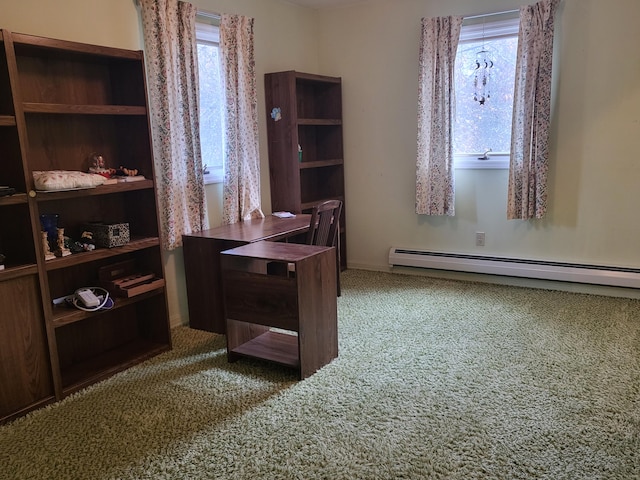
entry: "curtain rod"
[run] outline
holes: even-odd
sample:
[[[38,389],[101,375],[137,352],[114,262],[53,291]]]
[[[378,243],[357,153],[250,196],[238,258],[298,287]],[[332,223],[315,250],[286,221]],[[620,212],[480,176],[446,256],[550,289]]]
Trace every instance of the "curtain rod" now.
[[[518,8],[513,10],[510,10],[490,13],[463,17],[465,21],[466,20],[480,18],[492,16],[507,14],[512,13],[519,12]]]

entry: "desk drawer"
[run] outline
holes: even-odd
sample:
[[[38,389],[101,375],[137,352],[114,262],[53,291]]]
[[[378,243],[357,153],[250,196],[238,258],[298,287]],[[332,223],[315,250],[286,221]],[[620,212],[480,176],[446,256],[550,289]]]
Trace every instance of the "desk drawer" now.
[[[298,302],[296,279],[283,276],[261,274],[231,270],[223,270],[223,275],[225,315],[229,319],[269,326],[289,330],[298,331]]]

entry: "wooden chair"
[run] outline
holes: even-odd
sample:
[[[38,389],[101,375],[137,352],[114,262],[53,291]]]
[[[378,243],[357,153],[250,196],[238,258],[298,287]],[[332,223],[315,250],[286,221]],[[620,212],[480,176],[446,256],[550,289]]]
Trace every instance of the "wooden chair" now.
[[[327,200],[313,207],[311,214],[310,227],[307,237],[307,244],[323,246],[332,246],[336,248],[337,297],[341,295],[340,284],[340,266],[339,243],[339,222],[343,203],[339,200]]]

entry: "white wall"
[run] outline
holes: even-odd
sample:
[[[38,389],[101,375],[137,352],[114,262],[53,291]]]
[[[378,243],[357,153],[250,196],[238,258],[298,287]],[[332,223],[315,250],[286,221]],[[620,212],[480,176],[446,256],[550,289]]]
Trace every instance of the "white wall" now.
[[[348,262],[351,267],[386,269],[389,246],[422,247],[427,249],[640,267],[638,206],[640,202],[638,150],[640,146],[640,63],[638,59],[640,4],[639,0],[564,0],[557,18],[555,88],[549,176],[549,207],[546,219],[530,221],[506,221],[507,171],[463,170],[456,171],[456,217],[450,218],[415,215],[415,179],[418,55],[421,16],[470,15],[518,8],[526,0],[376,0],[365,5],[325,10],[320,13],[320,70],[322,74],[342,76],[343,84]],[[486,247],[475,247],[475,231],[486,231]]]
[[[0,28],[22,33],[107,46],[139,50],[142,48],[138,17],[133,0],[66,0],[62,1],[22,0],[0,0]]]

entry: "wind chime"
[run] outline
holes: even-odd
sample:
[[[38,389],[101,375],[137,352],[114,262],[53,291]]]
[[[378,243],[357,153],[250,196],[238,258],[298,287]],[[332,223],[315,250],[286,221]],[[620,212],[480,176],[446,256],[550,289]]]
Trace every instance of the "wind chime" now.
[[[491,96],[490,83],[491,75],[494,62],[489,55],[490,52],[485,48],[485,43],[484,24],[483,22],[482,43],[482,49],[476,55],[475,65],[474,90],[474,100],[478,102],[480,105],[484,105]]]

